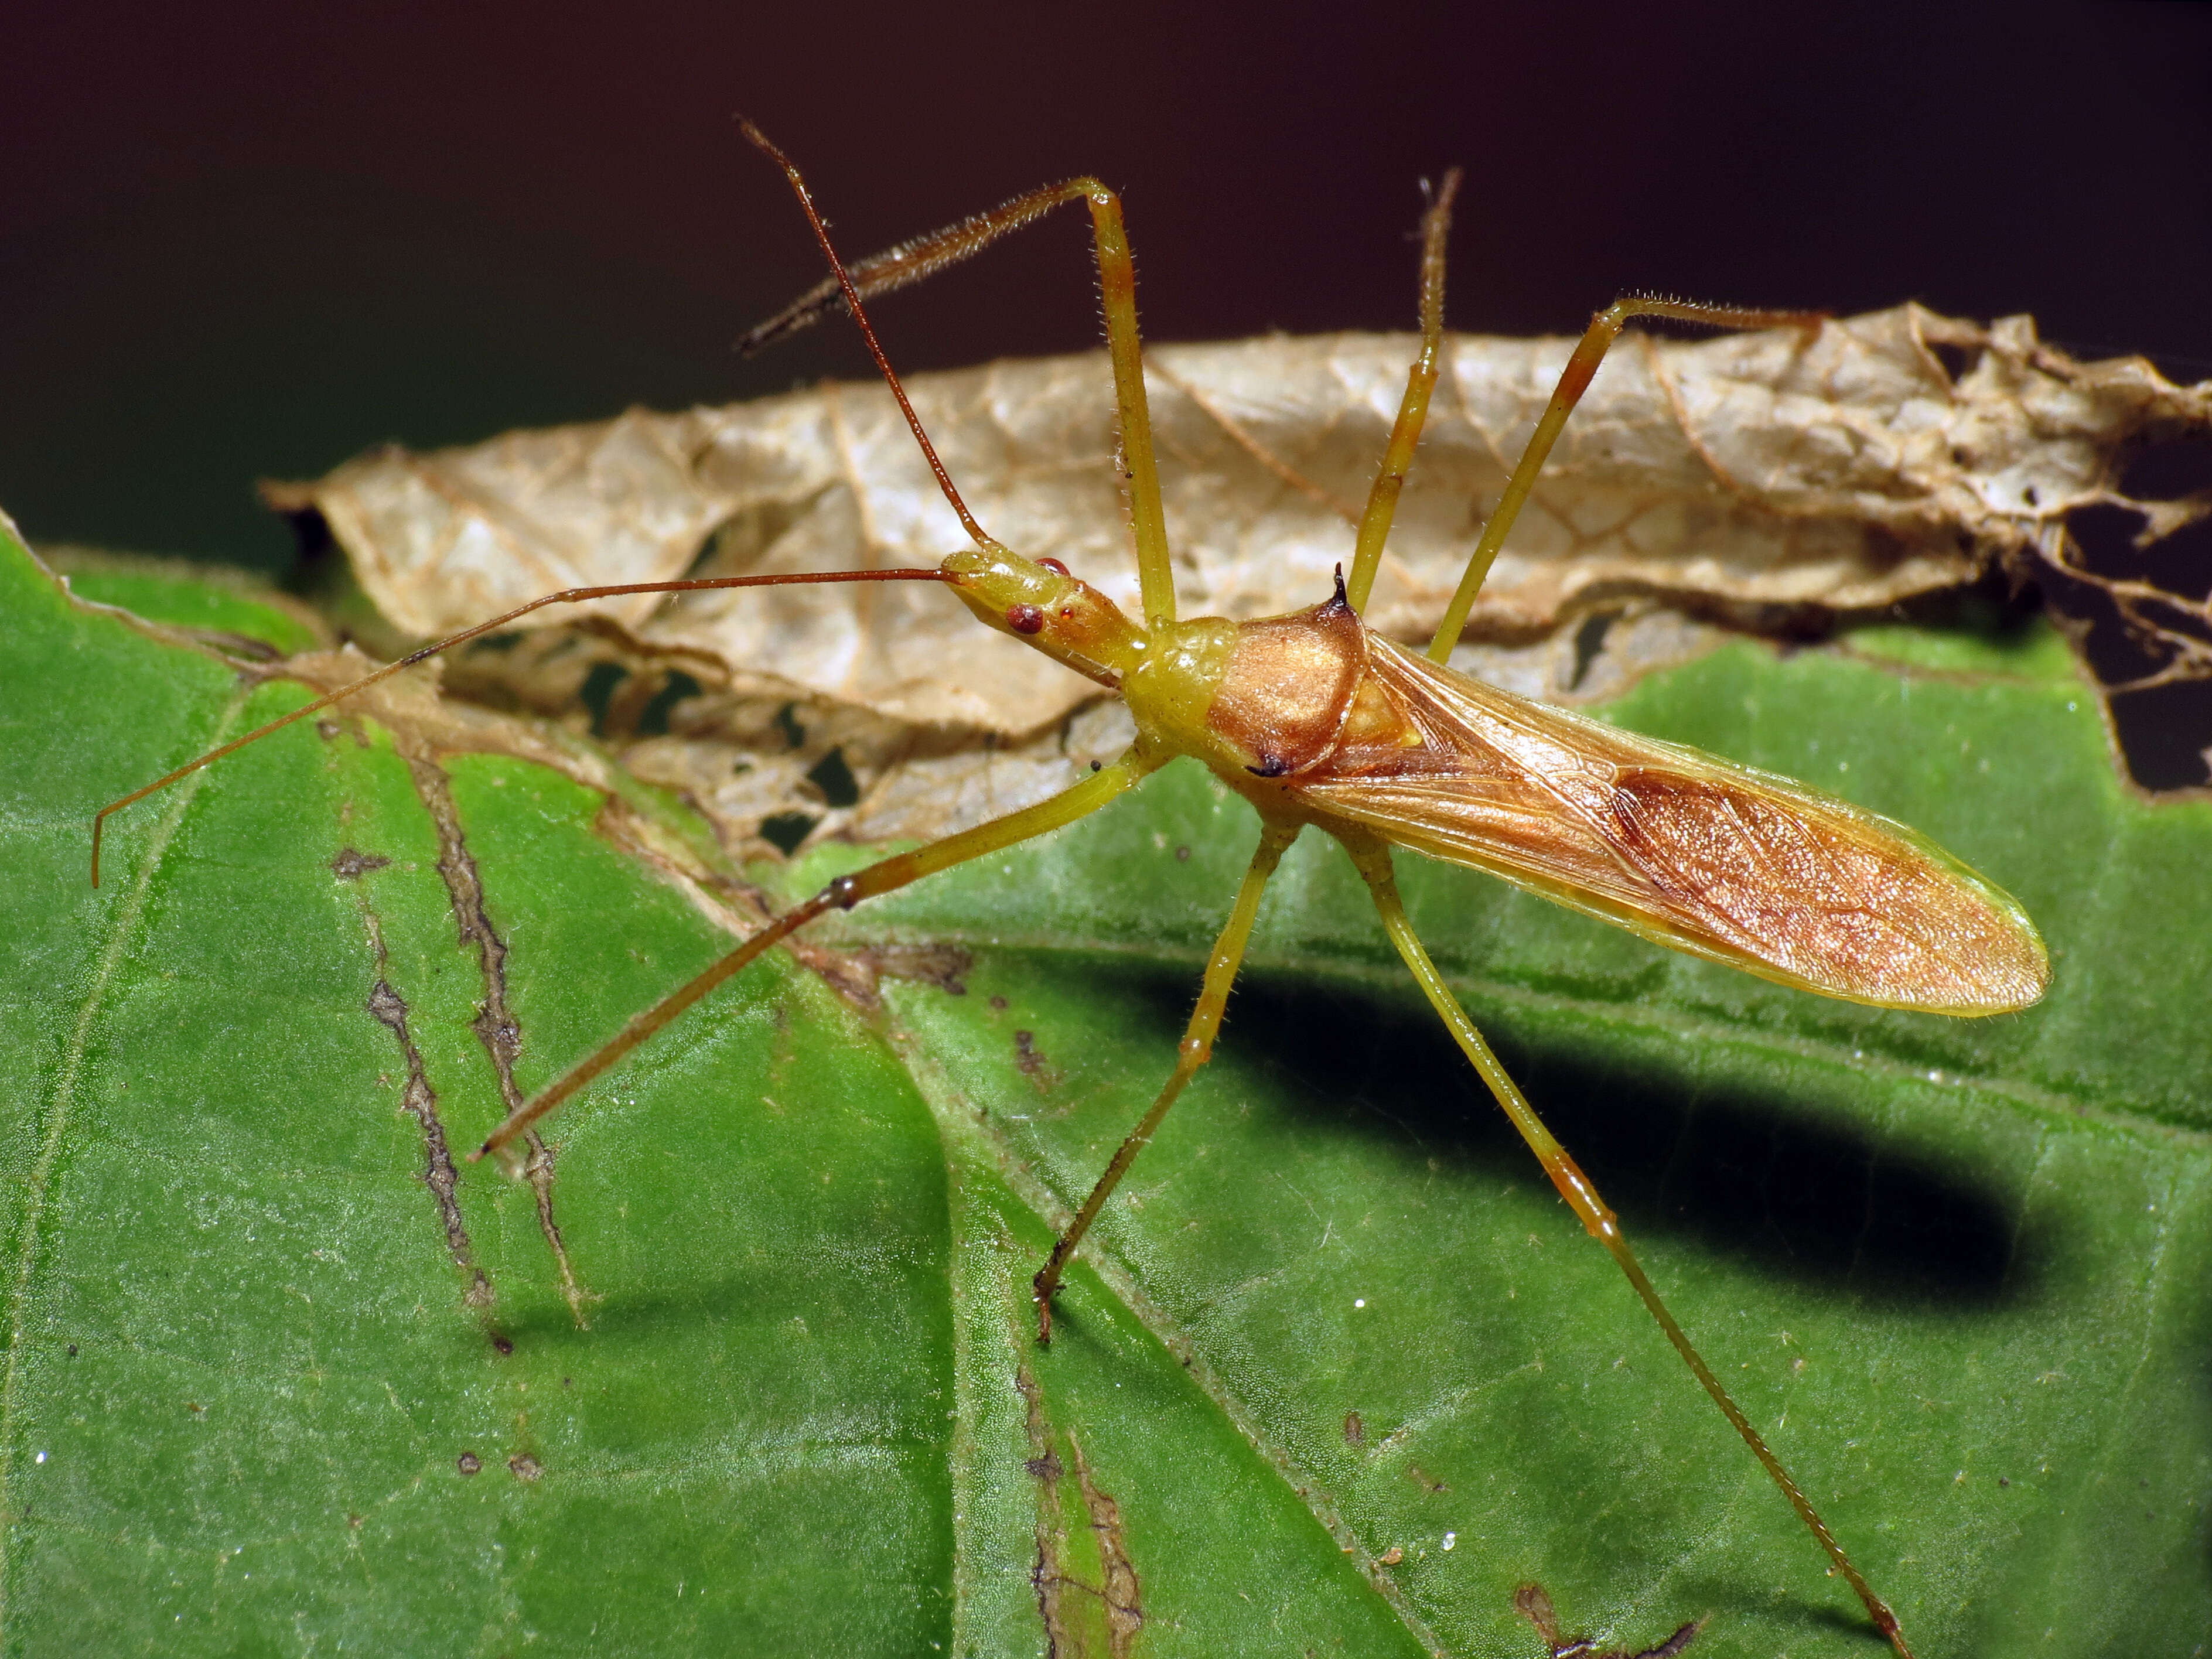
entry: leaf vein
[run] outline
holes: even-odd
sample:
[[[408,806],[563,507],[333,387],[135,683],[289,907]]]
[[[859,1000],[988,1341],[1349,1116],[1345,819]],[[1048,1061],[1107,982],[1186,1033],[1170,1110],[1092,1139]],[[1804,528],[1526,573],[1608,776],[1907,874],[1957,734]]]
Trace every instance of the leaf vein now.
[[[183,818],[209,775],[202,770],[180,781],[167,811],[157,820],[131,887],[112,914],[112,924],[57,1067],[37,1159],[25,1183],[24,1212],[13,1243],[14,1270],[8,1298],[6,1364],[0,1375],[0,1644],[5,1642],[13,1560],[10,1547],[16,1516],[11,1484],[25,1316],[40,1243],[42,1224],[95,1019],[143,921],[149,891]],[[252,688],[243,685],[228,700],[211,740],[219,744],[235,725]]]

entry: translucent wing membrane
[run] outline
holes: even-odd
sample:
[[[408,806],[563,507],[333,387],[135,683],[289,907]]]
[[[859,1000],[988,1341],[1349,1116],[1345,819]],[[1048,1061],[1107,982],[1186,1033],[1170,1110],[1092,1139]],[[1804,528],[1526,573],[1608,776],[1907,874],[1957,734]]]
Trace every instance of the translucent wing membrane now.
[[[2039,1000],[2049,977],[2045,950],[2016,902],[1911,830],[1790,781],[1534,703],[1437,666],[1370,635],[1367,693],[1371,708],[1299,792],[1314,808],[1370,827],[1401,845],[1490,872],[1654,940],[1820,994],[1877,1005],[1969,1016],[2016,1010]]]

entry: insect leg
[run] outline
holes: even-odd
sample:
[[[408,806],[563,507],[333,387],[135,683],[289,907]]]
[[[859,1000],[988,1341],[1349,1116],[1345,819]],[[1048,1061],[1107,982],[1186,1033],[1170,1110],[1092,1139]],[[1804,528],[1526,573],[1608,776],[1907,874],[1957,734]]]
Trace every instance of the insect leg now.
[[[1749,309],[1632,296],[1620,299],[1595,316],[1572,355],[1477,544],[1427,653],[1431,661],[1445,662],[1460,638],[1475,598],[1570,414],[1588,387],[1605,355],[1629,319],[1639,316],[1654,316],[1740,330],[1790,326],[1814,332],[1825,319],[1825,313]]]
[[[1449,170],[1422,220],[1423,254],[1421,267],[1421,349],[1408,372],[1407,383],[1386,451],[1360,521],[1351,574],[1346,585],[1347,600],[1355,611],[1364,611],[1391,526],[1398,498],[1410,468],[1437,377],[1443,331],[1446,246],[1454,201],[1462,176],[1459,168]]]
[[[1192,1076],[1207,1060],[1268,879],[1300,829],[1263,824],[1261,840],[1239,888],[1231,915],[1214,944],[1197,1003],[1188,1023],[1173,1073],[1144,1116],[1126,1138],[1033,1280],[1039,1321],[1039,1344],[1048,1344],[1051,1328],[1050,1304],[1067,1262],[1138,1154],[1144,1149]]]
[[[517,1136],[774,945],[831,909],[849,909],[866,898],[881,896],[927,876],[1065,826],[1101,808],[1141,779],[1152,769],[1131,754],[1042,802],[839,877],[657,1003],[631,1018],[621,1032],[507,1118],[470,1157],[471,1162],[507,1146]]]
[[[1391,939],[1431,1003],[1560,1193],[1589,1231],[1605,1246],[1694,1376],[1750,1449],[1863,1601],[1872,1620],[1905,1659],[1911,1659],[1894,1614],[1866,1583],[1806,1496],[1725,1389],[1666,1306],[1626,1243],[1614,1215],[1593,1185],[1542,1122],[1445,983],[1413,929],[1396,890],[1389,846],[1378,839],[1341,837],[1370,888]]]
[[[1006,233],[1027,224],[1063,201],[1084,200],[1090,208],[1121,430],[1121,457],[1138,555],[1143,608],[1148,622],[1172,622],[1176,616],[1172,570],[1141,362],[1141,344],[1135,313],[1133,264],[1118,197],[1098,179],[1087,176],[1040,188],[1001,206],[848,268],[839,260],[797,167],[750,121],[739,119],[744,136],[784,169],[834,270],[832,277],[746,337],[740,348],[747,350],[806,325],[840,301],[854,316],[949,497],[979,544],[993,545],[967,514],[912,410],[866,319],[862,302],[869,292],[887,292],[969,256]]]
[[[882,252],[848,263],[846,270],[857,295],[865,301],[918,283],[979,252],[1001,237],[1036,222],[1057,206],[1086,198],[1099,184],[1085,176],[1036,188],[985,212],[972,215],[951,225],[902,242]],[[749,330],[737,343],[740,354],[749,356],[848,307],[841,284],[833,275],[803,294],[773,317]]]

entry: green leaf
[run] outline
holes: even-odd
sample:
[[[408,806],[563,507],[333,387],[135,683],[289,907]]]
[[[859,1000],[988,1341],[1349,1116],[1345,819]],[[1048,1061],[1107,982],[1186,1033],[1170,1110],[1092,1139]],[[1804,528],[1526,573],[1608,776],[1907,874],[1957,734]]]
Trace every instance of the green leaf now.
[[[540,1188],[459,1163],[449,1200],[429,1181],[432,1117],[457,1158],[502,1115],[501,1053],[526,1095],[726,947],[745,893],[647,796],[399,718],[306,720],[118,816],[100,890],[84,881],[91,811],[310,694],[70,599],[10,545],[0,563],[6,883],[0,1231],[9,1346],[0,1395],[0,1642],[9,1652],[264,1652],[368,1642],[392,1652],[1541,1654],[1513,1589],[1541,1581],[1567,1629],[1633,1651],[1705,1617],[1693,1655],[1886,1652],[1798,1522],[1544,1182],[1409,990],[1341,854],[1309,836],[1285,862],[1218,1050],[1109,1209],[1040,1352],[1026,1292],[1054,1228],[1165,1075],[1204,955],[1256,836],[1249,811],[1185,763],[1089,822],[851,913],[806,960],[765,959],[549,1121],[556,1169]],[[1615,1205],[1661,1289],[1929,1659],[1944,1653],[2186,1651],[2212,1622],[2205,1021],[2212,811],[2138,800],[2114,780],[2094,701],[2034,633],[1774,653],[1746,644],[1644,684],[1612,717],[1814,781],[1923,828],[2022,898],[2053,948],[2053,994],[2029,1013],[1966,1023],[1831,1004],[1661,951],[1469,874],[1400,859],[1413,919],[1537,1104]],[[863,856],[832,847],[781,874],[794,893]]]
[[[71,592],[81,599],[126,610],[141,617],[173,625],[212,644],[283,654],[313,650],[324,642],[319,631],[264,589],[222,569],[169,561],[103,555],[75,549],[75,556],[55,564],[69,576]]]

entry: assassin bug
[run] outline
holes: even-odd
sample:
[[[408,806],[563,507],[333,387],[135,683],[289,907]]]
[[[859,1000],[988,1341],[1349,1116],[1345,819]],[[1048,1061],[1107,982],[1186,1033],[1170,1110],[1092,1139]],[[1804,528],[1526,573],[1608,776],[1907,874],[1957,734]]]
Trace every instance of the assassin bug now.
[[[1369,889],[1385,930],[1429,1001],[1577,1218],[1609,1252],[1677,1351],[1856,1592],[1877,1627],[1910,1659],[1899,1625],[1661,1300],[1601,1196],[1538,1117],[1447,986],[1407,919],[1393,873],[1394,845],[1493,873],[1650,939],[1811,992],[1881,1006],[1972,1016],[2019,1010],[2039,999],[2049,974],[2041,939],[2014,901],[1911,830],[1789,781],[1610,728],[1482,684],[1443,667],[1485,578],[1565,422],[1626,323],[1644,315],[1732,328],[1819,327],[1817,316],[1626,297],[1597,314],[1571,358],[1424,656],[1376,635],[1361,621],[1439,370],[1446,238],[1458,175],[1448,174],[1423,220],[1420,347],[1345,572],[1329,597],[1305,611],[1249,622],[1178,619],[1134,314],[1133,270],[1116,196],[1094,179],[1073,179],[848,267],[837,257],[799,170],[749,122],[747,137],[782,167],[827,257],[833,276],[747,337],[756,346],[841,308],[850,312],[972,546],[925,568],[711,578],[571,589],[544,597],[430,646],[198,758],[100,811],[93,825],[94,881],[106,818],[199,767],[407,667],[550,605],[615,595],[829,581],[920,581],[945,586],[983,622],[1120,693],[1139,733],[1129,752],[1051,799],[837,878],[652,1007],[507,1119],[472,1156],[504,1152],[534,1123],[777,942],[818,917],[1076,822],[1177,757],[1195,757],[1258,811],[1261,840],[1212,954],[1170,1076],[1066,1227],[1034,1280],[1040,1342],[1050,1340],[1052,1298],[1070,1256],[1212,1048],[1267,884],[1289,846],[1310,825],[1340,842]],[[1134,620],[1054,559],[1027,559],[993,539],[968,512],[868,324],[863,300],[932,274],[1063,204],[1078,201],[1091,212],[1145,614]]]

